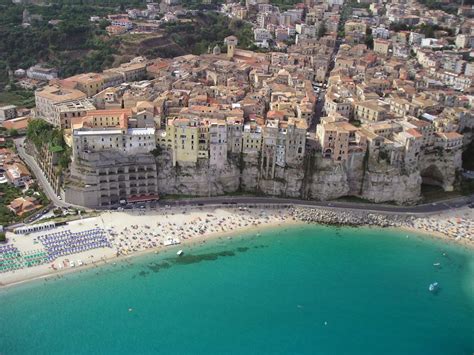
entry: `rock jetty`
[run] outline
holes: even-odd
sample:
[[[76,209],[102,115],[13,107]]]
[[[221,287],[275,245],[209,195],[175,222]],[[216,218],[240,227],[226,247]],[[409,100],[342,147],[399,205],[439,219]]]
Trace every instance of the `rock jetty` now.
[[[315,223],[329,225],[362,226],[391,227],[396,227],[407,228],[443,236],[454,241],[470,244],[474,243],[474,220],[471,218],[454,217],[449,215],[443,216],[431,216],[433,217],[407,215],[374,213],[361,210],[355,210],[351,211],[316,208],[300,207],[294,207],[289,210],[294,219],[309,223]]]
[[[395,215],[386,215],[371,213],[362,210],[350,211],[338,211],[326,209],[302,208],[296,207],[291,210],[292,217],[305,222],[332,225],[363,226],[394,227],[406,226],[411,217]]]

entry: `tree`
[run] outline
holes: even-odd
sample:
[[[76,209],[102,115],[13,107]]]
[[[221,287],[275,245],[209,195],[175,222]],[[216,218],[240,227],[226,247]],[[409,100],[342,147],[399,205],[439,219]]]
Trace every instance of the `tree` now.
[[[8,130],[8,135],[11,137],[17,137],[19,134],[17,130],[13,128],[13,129]]]
[[[374,45],[374,41],[372,36],[371,34],[366,36],[365,43],[368,49],[373,49]]]
[[[155,146],[157,147],[150,152],[154,157],[158,157],[162,152],[162,148],[159,146]]]
[[[318,39],[321,38],[326,35],[327,29],[327,27],[325,21],[322,21],[318,28],[317,37]]]
[[[27,132],[27,138],[32,141],[35,146],[39,151],[43,144],[49,141],[50,136],[53,126],[43,120],[39,119],[34,119],[28,123]]]

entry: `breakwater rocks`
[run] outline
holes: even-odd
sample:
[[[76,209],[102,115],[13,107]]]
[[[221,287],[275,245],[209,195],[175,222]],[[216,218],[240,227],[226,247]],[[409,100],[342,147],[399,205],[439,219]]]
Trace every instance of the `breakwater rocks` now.
[[[295,207],[289,210],[294,219],[310,223],[314,223],[330,225],[359,226],[394,227],[410,228],[429,233],[440,235],[458,242],[470,244],[474,243],[474,218],[469,215],[466,217],[456,217],[449,214],[442,216],[422,217],[418,217],[406,215],[388,214],[380,214],[359,210],[352,211]]]
[[[336,211],[328,209],[324,209],[302,208],[296,207],[291,209],[292,216],[297,219],[305,222],[332,225],[363,226],[394,227],[407,226],[412,218],[406,216],[392,215],[388,216],[379,214],[371,213],[362,210],[352,211]]]

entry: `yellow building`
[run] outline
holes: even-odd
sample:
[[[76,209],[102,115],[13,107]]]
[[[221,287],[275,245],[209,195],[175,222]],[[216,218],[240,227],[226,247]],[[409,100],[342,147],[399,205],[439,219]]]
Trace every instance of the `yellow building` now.
[[[371,122],[380,121],[385,119],[388,112],[388,105],[379,103],[377,100],[367,100],[365,101],[357,102],[354,109],[355,119],[359,120],[363,122]]]
[[[200,133],[198,121],[193,119],[185,118],[173,118],[168,121],[166,129],[166,140],[171,143],[173,166],[176,166],[177,163],[187,163],[194,164],[197,162],[199,154],[199,139]]]
[[[71,122],[72,128],[78,128],[77,125],[93,127],[118,127],[124,129],[128,128],[128,121],[132,114],[132,109],[117,109],[115,110],[101,110],[89,111],[84,117],[80,117],[75,119],[73,118]]]
[[[345,25],[344,26],[344,30],[346,34],[354,32],[360,32],[365,34],[367,29],[367,26],[365,22],[359,21],[354,21],[346,21]]]
[[[91,97],[103,90],[104,86],[104,80],[102,74],[92,73],[86,73],[70,77],[66,79],[62,80],[62,84],[68,87],[72,87],[77,89],[81,91],[87,95],[87,97]]]
[[[381,55],[386,56],[389,54],[390,42],[384,39],[378,38],[376,39],[374,39],[374,52]]]
[[[261,151],[262,143],[262,129],[254,120],[244,125],[244,129],[242,133],[242,152],[246,154],[251,153],[257,153]]]

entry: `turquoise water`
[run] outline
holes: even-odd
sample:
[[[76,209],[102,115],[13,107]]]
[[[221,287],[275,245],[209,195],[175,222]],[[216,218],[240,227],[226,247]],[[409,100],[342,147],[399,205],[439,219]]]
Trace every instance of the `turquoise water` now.
[[[308,226],[290,228],[286,230],[268,230],[257,236],[218,240],[203,246],[183,247],[186,256],[177,259],[175,250],[132,259],[131,264],[123,262],[68,275],[59,280],[39,281],[0,291],[0,354],[139,354],[156,353],[203,354],[218,353],[263,354],[267,353],[360,354],[473,354],[474,347],[474,252],[441,242],[394,231]],[[442,287],[438,295],[428,293],[428,284],[437,280]],[[433,267],[434,262],[441,262],[441,268]]]

